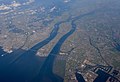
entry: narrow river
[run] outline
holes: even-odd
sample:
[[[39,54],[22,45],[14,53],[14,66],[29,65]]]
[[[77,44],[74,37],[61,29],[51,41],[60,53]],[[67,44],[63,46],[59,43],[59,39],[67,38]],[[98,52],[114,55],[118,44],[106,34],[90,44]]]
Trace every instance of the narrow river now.
[[[56,57],[59,53],[61,47],[64,42],[68,37],[74,33],[76,29],[76,26],[75,22],[81,18],[86,16],[89,15],[93,14],[97,11],[93,11],[82,15],[80,15],[74,18],[70,19],[71,21],[72,19],[71,24],[72,28],[71,29],[69,32],[62,36],[53,48],[51,52],[49,54],[47,58],[41,68],[39,74],[35,77],[33,81],[36,82],[63,82],[63,79],[60,77],[54,74],[53,73],[53,67],[54,61]]]
[[[38,75],[34,80],[34,82],[49,82],[47,81],[54,82],[63,82],[63,79],[58,76],[53,74],[52,69],[53,71],[53,67],[54,61],[56,57],[59,53],[61,47],[64,42],[69,36],[73,34],[76,29],[76,25],[72,20],[71,24],[72,26],[71,30],[62,37],[61,37],[57,43],[53,48],[51,52],[49,54],[43,65],[40,70],[39,74]]]
[[[24,53],[16,56],[10,59],[9,60],[9,55],[8,57],[4,58],[2,62],[7,61],[8,61],[9,62],[4,64],[0,63],[0,67],[1,65],[2,69],[0,69],[0,82],[63,82],[63,78],[60,77],[54,74],[52,70],[53,70],[53,67],[54,61],[56,57],[59,53],[60,49],[62,45],[68,37],[74,33],[76,29],[76,25],[75,22],[81,18],[85,16],[90,15],[95,13],[95,11],[91,11],[93,12],[90,12],[86,14],[81,15],[74,18],[68,19],[64,21],[59,22],[54,25],[54,28],[50,34],[50,36],[41,42],[37,44]],[[59,40],[53,48],[46,59],[42,65],[43,66],[40,66],[39,62],[40,64],[39,57],[35,55],[39,49],[47,44],[56,37],[57,34],[59,29],[59,25],[63,23],[65,23],[66,22],[71,22],[71,30],[60,38]],[[4,67],[4,65],[5,65],[7,66]],[[8,60],[6,59],[7,58],[8,58]]]

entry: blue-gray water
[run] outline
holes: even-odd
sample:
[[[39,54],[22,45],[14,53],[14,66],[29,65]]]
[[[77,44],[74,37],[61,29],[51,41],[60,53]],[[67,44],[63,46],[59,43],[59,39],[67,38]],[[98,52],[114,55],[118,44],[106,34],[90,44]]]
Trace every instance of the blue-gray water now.
[[[67,38],[75,32],[76,28],[76,26],[75,21],[76,21],[81,18],[91,14],[93,14],[96,12],[94,11],[91,12],[83,15],[78,16],[74,18],[71,18],[67,20],[59,22],[54,25],[54,28],[50,34],[50,36],[41,42],[37,44],[31,48],[27,51],[22,54],[17,55],[13,55],[13,57],[11,52],[11,55],[6,55],[5,57],[1,57],[0,60],[1,58],[0,62],[0,66],[1,66],[0,71],[1,74],[0,75],[1,78],[0,79],[1,82],[63,82],[63,78],[60,77],[54,74],[53,75],[52,69],[53,71],[53,64],[55,59],[59,52],[62,45]],[[62,36],[53,48],[44,62],[43,65],[40,65],[40,61],[39,57],[35,55],[38,49],[39,49],[50,42],[51,40],[55,38],[57,34],[59,29],[59,25],[65,22],[71,22],[71,30],[69,32]],[[3,63],[1,63],[1,62],[5,62]]]

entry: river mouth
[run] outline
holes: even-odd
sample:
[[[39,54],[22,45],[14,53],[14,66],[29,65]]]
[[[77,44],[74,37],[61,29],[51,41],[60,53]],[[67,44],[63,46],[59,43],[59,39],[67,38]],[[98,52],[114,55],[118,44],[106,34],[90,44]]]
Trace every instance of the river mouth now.
[[[90,0],[92,1],[86,0],[18,0],[14,1],[10,0],[9,1],[5,0],[0,0],[0,59],[0,82],[65,82],[72,82],[76,81],[89,82],[87,81],[94,82],[104,82],[107,80],[111,81],[115,80],[119,82],[119,78],[120,74],[119,70],[120,66],[120,28],[119,30],[120,24],[120,0],[100,0],[102,1],[94,0]]]
[[[7,68],[1,70],[7,70],[5,73],[5,75],[2,80],[7,82],[5,78],[9,78],[9,82],[17,82],[15,81],[22,82],[20,81],[25,82],[25,81],[32,82],[42,82],[46,80],[44,79],[50,80],[52,82],[63,82],[63,78],[60,77],[53,73],[53,68],[54,62],[57,56],[58,54],[59,56],[60,49],[62,45],[68,37],[72,35],[75,31],[77,26],[75,23],[77,20],[83,17],[94,13],[95,11],[82,15],[78,16],[74,18],[69,18],[69,20],[64,21],[56,23],[54,26],[54,28],[50,34],[50,36],[46,39],[39,43],[34,46],[27,51],[22,54],[21,54],[13,59],[12,62],[8,63],[8,65],[9,66],[5,65],[10,68],[9,69],[8,71]],[[48,56],[44,61],[43,64],[39,65],[40,61],[38,57],[38,56],[35,55],[38,49],[50,42],[53,38],[55,38],[59,29],[59,25],[65,22],[71,22],[71,30],[61,37],[51,51]],[[16,79],[11,79],[14,78],[15,78],[16,76]],[[31,75],[32,73],[32,77]]]
[[[39,81],[41,82],[41,78],[43,82],[46,77],[47,77],[53,81],[51,82],[57,82],[55,81],[59,82],[60,79],[60,82],[61,82],[64,80],[58,76],[54,75],[52,72],[53,68],[53,64],[57,55],[58,54],[59,54],[60,49],[65,40],[75,31],[76,27],[75,23],[74,25],[72,21],[71,25],[72,23],[72,27],[70,31],[61,37],[59,41],[56,44],[46,59],[41,67],[37,65],[39,64],[36,62],[39,62],[38,58],[35,55],[37,50],[42,46],[46,44],[54,38],[57,34],[58,28],[59,30],[59,25],[64,22],[60,22],[60,23],[55,24],[55,27],[52,32],[51,32],[49,37],[43,41],[34,46],[30,49],[14,59],[10,64],[8,62],[8,66],[6,65],[8,68],[9,66],[9,70],[3,68],[2,70],[6,71],[5,70],[5,69],[8,71],[4,72],[6,73],[4,74],[8,76],[3,76],[1,75],[3,78],[3,80],[7,81],[4,78],[8,78],[9,78],[9,82],[13,82],[17,81],[21,76],[21,80],[19,80],[23,82],[27,80],[28,80],[26,76],[30,74],[28,73],[26,73],[24,74],[25,69],[27,72],[28,70],[30,71],[34,71],[35,73],[34,68],[36,68],[40,69],[40,73],[38,69],[39,74],[36,76],[32,76],[35,77],[35,81],[39,82]],[[11,79],[14,77],[16,77],[16,79]],[[32,60],[32,61],[30,64],[29,61]],[[68,19],[67,23],[69,21]],[[34,65],[33,67],[31,66]],[[22,68],[20,67],[23,66]],[[26,66],[27,64],[27,68]],[[29,69],[30,67],[30,70]]]

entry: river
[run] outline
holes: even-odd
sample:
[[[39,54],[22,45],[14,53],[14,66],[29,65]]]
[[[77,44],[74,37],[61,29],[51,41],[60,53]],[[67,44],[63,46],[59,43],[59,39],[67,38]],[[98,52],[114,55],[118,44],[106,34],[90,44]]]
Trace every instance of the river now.
[[[11,57],[11,59],[9,59],[9,55],[2,59],[2,58],[0,59],[5,60],[1,62],[8,61],[6,62],[8,63],[1,64],[3,63],[0,63],[0,67],[1,65],[2,69],[0,69],[0,82],[63,82],[63,78],[60,77],[54,74],[52,70],[53,70],[53,64],[56,57],[59,53],[60,49],[62,45],[68,37],[74,33],[76,29],[76,25],[75,22],[79,19],[83,17],[94,13],[96,11],[92,11],[92,12],[82,15],[78,16],[77,17],[68,19],[64,21],[59,22],[54,25],[54,28],[50,34],[48,38],[47,38],[41,42],[40,42],[31,48],[27,51],[22,54],[16,55],[15,57]],[[57,34],[59,29],[59,25],[63,23],[65,23],[66,22],[71,22],[71,30],[60,38],[59,40],[48,55],[48,56],[42,65],[40,67],[40,61],[38,56],[36,56],[36,54],[39,49],[47,44],[56,37]],[[7,59],[9,60],[6,60]]]

